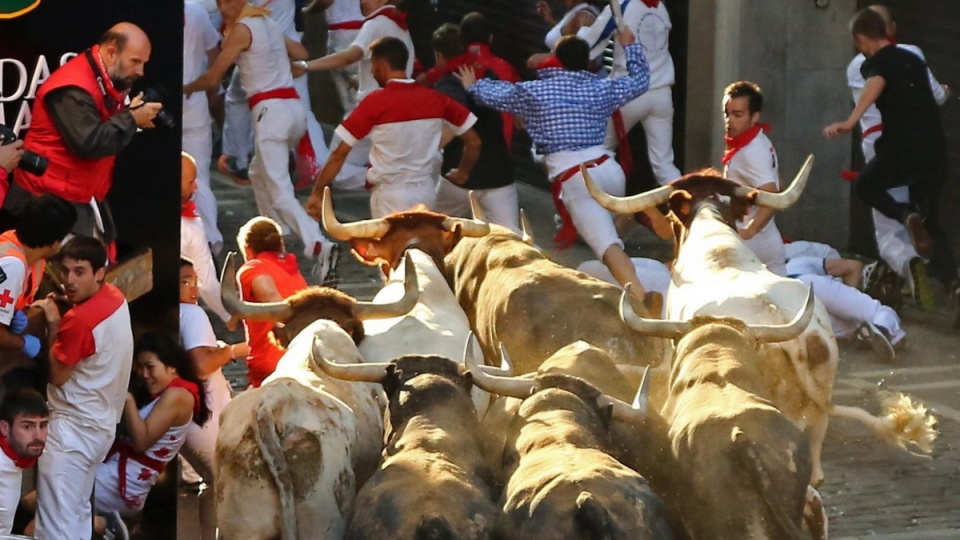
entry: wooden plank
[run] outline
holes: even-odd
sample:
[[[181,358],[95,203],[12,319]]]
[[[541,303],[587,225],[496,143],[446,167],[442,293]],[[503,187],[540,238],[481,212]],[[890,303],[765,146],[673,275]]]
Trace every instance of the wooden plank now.
[[[108,269],[104,281],[112,284],[123,291],[126,300],[130,302],[150,292],[153,287],[153,257],[151,249],[147,248],[145,250],[124,259]]]

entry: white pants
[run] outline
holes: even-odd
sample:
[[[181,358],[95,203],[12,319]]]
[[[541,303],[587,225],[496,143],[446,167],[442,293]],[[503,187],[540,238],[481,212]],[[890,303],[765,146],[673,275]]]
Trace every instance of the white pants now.
[[[309,215],[296,197],[289,171],[289,151],[296,146],[306,130],[306,114],[300,101],[291,99],[268,99],[257,104],[252,111],[256,120],[255,127],[255,154],[250,166],[250,177],[258,209],[261,215],[280,218],[281,222],[287,224],[304,242],[306,256],[312,257],[315,244],[330,242],[322,235],[318,223]]]
[[[626,104],[620,109],[623,119],[625,129],[628,133],[638,122],[642,123],[646,138],[649,159],[654,175],[660,185],[665,185],[683,176],[674,163],[674,152],[672,146],[674,109],[673,108],[671,87],[667,86],[650,90]],[[608,125],[605,147],[612,151],[616,149],[618,142],[612,119]]]
[[[813,286],[815,295],[825,307],[830,315],[833,329],[836,336],[840,338],[850,337],[861,323],[867,321],[886,329],[892,334],[897,334],[902,332],[900,319],[892,308],[883,305],[875,299],[853,287],[846,285],[838,279],[828,276],[809,274],[803,274],[796,278],[809,286]]]
[[[436,182],[429,179],[426,179],[414,182],[406,182],[396,185],[388,185],[378,184],[373,187],[370,202],[371,214],[372,218],[380,218],[393,213],[405,211],[421,204],[432,210],[435,206],[436,194]]]
[[[818,242],[804,241],[795,241],[784,245],[785,251],[785,255],[788,261],[801,257],[808,257],[824,259],[837,259],[841,258],[840,253],[830,245]],[[790,269],[790,274],[806,273],[808,272],[795,272]],[[788,262],[788,268],[792,263]]]
[[[671,278],[671,272],[664,264],[657,260],[645,258],[631,258],[638,278],[642,287],[649,292],[657,292],[666,297]],[[613,276],[606,265],[598,260],[589,260],[580,265],[577,270],[618,287],[623,287]],[[659,317],[663,314],[652,314]]]
[[[314,153],[316,167],[315,173],[310,176],[314,177],[319,173],[329,156],[330,151],[326,144],[324,133],[322,128],[312,111],[308,85],[308,79],[305,75],[294,79],[294,86],[304,107],[307,126],[307,130]]]
[[[196,162],[198,188],[193,198],[197,206],[198,213],[204,226],[204,230],[208,241],[214,243],[223,242],[223,236],[217,226],[217,202],[211,187],[210,173],[212,150],[212,128],[208,114],[205,126],[194,128],[184,128],[182,134],[182,149],[193,157]],[[185,118],[184,125],[188,124]]]
[[[333,80],[343,108],[345,117],[357,107],[357,97],[356,80],[358,76],[359,62],[346,67],[330,70],[330,74]],[[328,31],[327,55],[345,50],[352,45],[359,30],[344,29]]]
[[[114,434],[74,424],[72,419],[61,416],[53,416],[50,421],[47,442],[38,464],[36,538],[43,540],[90,540],[92,533],[92,510],[90,500],[98,466],[105,458],[113,441]]]
[[[762,230],[749,240],[744,240],[745,243],[767,268],[770,272],[782,276],[787,276],[785,249],[781,234],[773,221],[771,221]]]
[[[369,157],[372,146],[372,142],[370,138],[365,138],[358,141],[351,149],[334,181],[333,187],[345,190],[357,190],[364,189],[366,182],[366,176],[369,166]],[[335,134],[331,142],[331,148],[335,149],[343,140]]]
[[[902,277],[906,278],[909,271],[908,263],[912,259],[919,256],[910,238],[909,233],[902,223],[887,217],[873,208],[872,212],[875,226],[875,236],[880,256],[890,267]],[[862,142],[862,149],[866,161],[872,160],[875,155],[874,143],[879,136],[878,132],[867,136]],[[897,201],[903,203],[909,203],[909,186],[899,186],[887,191]]]
[[[488,189],[471,190],[488,221],[508,228],[520,235],[518,192],[514,184]],[[464,216],[470,212],[469,190],[455,185],[446,179],[441,177],[437,185],[435,211],[441,213],[452,216]]]
[[[594,252],[598,259],[602,260],[605,252],[612,245],[624,246],[618,234],[613,221],[613,214],[599,205],[586,189],[582,174],[578,172],[561,185],[561,199],[564,203],[580,236]],[[614,159],[608,159],[603,163],[589,169],[590,176],[600,188],[609,194],[622,197],[625,192],[625,176],[620,166]]]
[[[254,148],[253,131],[253,121],[246,92],[243,88],[240,81],[239,70],[235,70],[232,76],[224,97],[225,109],[225,115],[222,136],[222,152],[227,155],[236,157],[237,167],[247,168],[249,164],[249,157]]]

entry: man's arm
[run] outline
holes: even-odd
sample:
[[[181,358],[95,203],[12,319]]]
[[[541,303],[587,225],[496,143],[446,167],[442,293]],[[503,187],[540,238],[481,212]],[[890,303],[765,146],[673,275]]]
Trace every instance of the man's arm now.
[[[196,367],[198,374],[202,377],[206,377],[231,361],[236,358],[248,356],[249,348],[244,344],[229,345],[222,341],[218,341],[216,346],[201,346],[195,347],[186,351]]]
[[[826,127],[823,131],[823,135],[828,138],[831,138],[851,131],[859,120],[869,107],[875,103],[885,88],[885,79],[879,75],[875,75],[866,80],[863,91],[853,111],[848,119],[842,122],[834,123]]]
[[[286,50],[289,58],[292,61],[303,61],[309,59],[309,54],[305,46],[301,43],[287,36],[284,36]]]
[[[92,336],[89,331],[83,332],[75,322],[69,323],[62,328],[59,309],[52,295],[32,304],[43,309],[48,329],[48,349],[49,383],[60,387],[71,378],[77,362],[84,357],[91,355],[96,351]],[[66,362],[60,360],[59,356],[63,350],[68,351],[69,357]],[[61,328],[66,331],[63,333],[78,336],[76,340],[69,338],[65,339],[61,332]]]
[[[305,206],[308,213],[317,220],[321,219],[324,188],[331,185],[339,172],[353,146],[342,140],[328,157],[323,169],[317,178],[310,196]]]
[[[305,72],[312,72],[323,71],[345,67],[361,60],[364,56],[364,52],[359,46],[353,45],[342,51],[327,55],[323,57],[307,61],[305,64],[294,65],[293,72],[294,77],[298,77]]]
[[[463,149],[460,162],[457,168],[449,171],[445,176],[445,178],[456,185],[461,186],[467,182],[478,158],[481,146],[481,140],[472,128],[459,135],[463,145]]]
[[[628,70],[628,76],[615,79],[611,83],[615,108],[619,108],[649,90],[650,74],[649,66],[644,53],[642,44],[636,42],[634,34],[627,28],[623,32],[618,34],[618,39],[623,46]]]
[[[117,154],[130,143],[137,130],[137,121],[132,110],[123,111],[101,122],[96,103],[91,95],[78,87],[65,87],[53,90],[46,95],[45,104],[67,147],[74,154],[83,159],[98,159]]]
[[[527,108],[526,95],[518,84],[484,78],[479,80],[472,66],[462,66],[459,71],[454,73],[464,87],[480,104],[500,111],[522,116]]]
[[[229,67],[235,63],[240,53],[249,48],[252,39],[252,35],[248,27],[240,22],[233,25],[222,44],[221,50],[212,64],[208,67],[207,71],[195,80],[184,86],[183,93],[188,95],[194,92],[212,88],[219,84]]]

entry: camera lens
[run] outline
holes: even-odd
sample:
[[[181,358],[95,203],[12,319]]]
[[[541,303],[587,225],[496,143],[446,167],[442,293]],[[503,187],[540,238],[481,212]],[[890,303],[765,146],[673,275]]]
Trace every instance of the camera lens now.
[[[39,176],[44,174],[49,164],[47,158],[30,151],[24,151],[24,152],[18,165],[19,168],[31,174]]]
[[[176,123],[170,114],[166,110],[161,109],[154,118],[153,121],[156,126],[167,129],[171,129],[175,127]]]

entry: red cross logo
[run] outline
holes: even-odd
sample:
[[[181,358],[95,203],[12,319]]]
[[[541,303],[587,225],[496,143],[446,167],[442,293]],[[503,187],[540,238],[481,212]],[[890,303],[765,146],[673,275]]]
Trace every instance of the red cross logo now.
[[[9,289],[5,289],[0,297],[0,309],[6,308],[7,304],[13,303],[15,300],[15,298],[11,296],[11,292]]]

